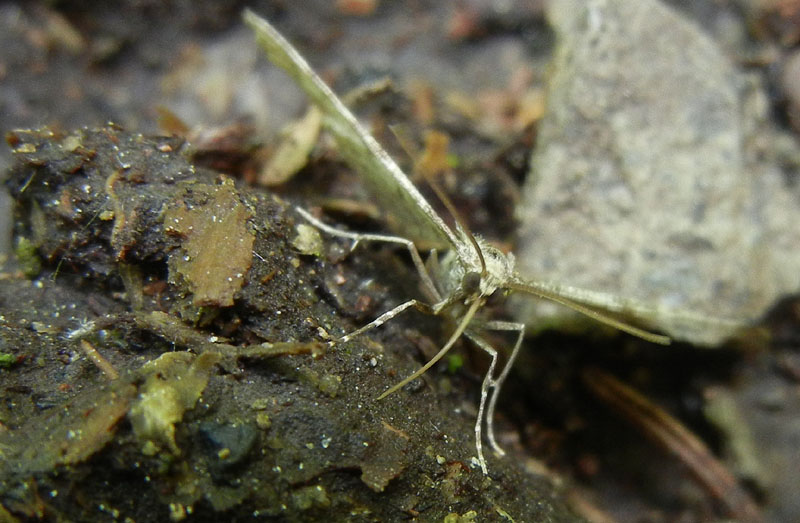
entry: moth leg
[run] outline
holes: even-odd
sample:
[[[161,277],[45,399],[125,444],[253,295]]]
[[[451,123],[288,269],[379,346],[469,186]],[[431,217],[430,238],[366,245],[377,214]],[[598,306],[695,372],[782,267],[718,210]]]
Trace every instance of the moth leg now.
[[[490,444],[495,452],[503,456],[504,452],[496,442],[493,422],[496,405],[500,390],[512,367],[523,341],[525,330],[525,325],[517,322],[495,321],[488,321],[483,327],[489,330],[517,332],[517,338],[511,353],[500,374],[492,383],[493,389],[491,397],[489,401],[487,413],[487,436]]]
[[[483,454],[482,441],[482,429],[485,416],[486,406],[489,395],[490,388],[494,386],[493,376],[498,358],[498,353],[489,343],[472,331],[467,331],[465,335],[480,348],[486,352],[491,356],[491,362],[489,368],[485,374],[481,388],[481,394],[475,428],[475,438],[477,455],[479,464],[484,475],[488,474],[486,462]],[[494,451],[503,456],[504,452],[493,444]],[[491,428],[492,424],[490,419],[487,419],[487,427]],[[497,396],[494,393],[492,397]]]
[[[308,221],[319,229],[330,235],[347,239],[352,240],[351,251],[355,249],[359,243],[370,241],[390,243],[398,244],[406,247],[408,250],[415,268],[423,282],[425,290],[429,297],[435,302],[440,302],[442,298],[423,262],[416,245],[409,239],[397,236],[374,234],[357,233],[341,230],[324,223],[312,215],[304,209],[300,207],[295,207],[296,211]]]
[[[382,325],[404,311],[411,307],[415,308],[421,312],[428,314],[434,314],[433,308],[429,304],[413,299],[399,305],[388,311],[382,314],[372,321],[358,329],[347,334],[339,339],[339,342],[344,343],[366,332]]]
[[[481,326],[485,329],[492,330],[517,332],[517,339],[510,355],[499,376],[494,379],[494,374],[498,357],[497,351],[485,340],[473,331],[467,331],[467,336],[480,348],[489,354],[492,360],[482,383],[480,404],[476,424],[476,446],[478,450],[478,456],[482,469],[485,467],[482,452],[481,432],[483,419],[486,419],[487,431],[487,438],[493,450],[499,455],[504,455],[505,453],[496,441],[493,421],[498,396],[503,383],[508,375],[517,356],[523,340],[525,325],[520,323],[499,321],[490,321]]]

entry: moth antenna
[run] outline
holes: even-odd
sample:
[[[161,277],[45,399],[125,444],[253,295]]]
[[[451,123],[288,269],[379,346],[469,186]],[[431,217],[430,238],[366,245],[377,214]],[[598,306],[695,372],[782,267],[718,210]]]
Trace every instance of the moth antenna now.
[[[472,245],[478,256],[481,267],[481,276],[485,277],[487,273],[486,263],[481,249],[474,236],[460,215],[455,206],[442,188],[430,174],[426,172],[420,172],[415,169],[415,174],[419,174],[431,188],[439,200],[444,206],[453,219],[457,226],[464,234]],[[404,126],[396,125],[389,125],[390,129],[407,156],[412,159],[416,157],[416,148],[409,138]]]
[[[506,287],[510,290],[524,292],[562,305],[599,322],[647,341],[662,345],[670,345],[672,341],[670,337],[653,333],[643,329],[634,326],[628,323],[601,312],[593,308],[544,289],[538,288],[520,281],[512,281],[507,283]]]
[[[484,302],[481,300],[475,300],[460,321],[458,326],[446,343],[438,353],[419,369],[381,394],[377,399],[381,400],[403,387],[407,384],[421,376],[442,358],[452,347],[458,338],[462,335],[477,311]]]
[[[462,231],[472,245],[478,256],[481,267],[481,276],[484,277],[488,274],[485,259],[482,250],[475,237],[460,216],[454,205],[447,195],[438,183],[429,176],[425,176],[425,180],[448,211],[453,217],[458,229]]]

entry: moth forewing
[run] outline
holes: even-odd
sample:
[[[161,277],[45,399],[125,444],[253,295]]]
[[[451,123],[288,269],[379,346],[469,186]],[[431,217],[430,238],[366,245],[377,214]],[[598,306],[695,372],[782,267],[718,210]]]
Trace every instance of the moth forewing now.
[[[537,296],[553,302],[559,303],[581,314],[594,318],[615,328],[654,343],[665,345],[683,333],[695,332],[694,338],[700,340],[704,339],[702,332],[707,331],[712,338],[722,331],[732,333],[747,327],[741,321],[730,319],[704,316],[695,312],[663,306],[654,305],[614,294],[549,282],[530,280],[517,275],[507,286],[513,290]],[[653,334],[654,329],[665,332],[667,336]],[[606,322],[604,318],[612,320]]]
[[[524,279],[515,273],[506,283],[505,287],[510,290],[528,294],[560,304],[590,318],[619,330],[653,343],[668,345],[672,342],[669,336],[660,335],[632,325],[631,321],[638,321],[647,325],[646,307],[631,300],[626,300],[614,295],[561,285]],[[619,315],[626,319],[619,318],[615,315]]]
[[[328,233],[353,240],[353,245],[365,241],[383,241],[406,246],[423,281],[437,301],[429,305],[412,299],[383,314],[365,326],[339,339],[341,343],[382,324],[411,307],[438,315],[454,309],[465,311],[456,319],[457,326],[439,352],[421,368],[380,395],[384,398],[423,374],[449,351],[461,335],[465,335],[491,356],[492,361],[482,384],[478,418],[475,427],[478,462],[483,472],[488,473],[482,450],[482,422],[486,420],[489,441],[496,452],[503,454],[494,437],[492,422],[497,396],[522,343],[525,326],[520,323],[489,321],[482,324],[484,328],[517,332],[517,340],[504,368],[495,379],[494,374],[498,360],[498,352],[483,339],[471,323],[487,298],[499,289],[523,292],[559,303],[599,321],[648,340],[665,344],[668,339],[629,325],[604,312],[608,310],[593,293],[583,294],[577,289],[526,281],[514,271],[514,255],[506,254],[467,232],[456,217],[455,231],[449,227],[373,137],[364,130],[353,115],[326,84],[320,79],[297,51],[264,19],[246,9],[243,20],[252,28],[271,61],[285,70],[322,111],[324,125],[336,140],[340,153],[360,174],[382,204],[401,217],[401,232],[417,241],[438,242],[448,249],[439,268],[437,282],[430,278],[413,242],[403,237],[348,233],[328,226],[301,210],[304,217]]]
[[[244,21],[250,26],[271,62],[280,67],[297,83],[311,100],[323,113],[323,123],[337,143],[340,153],[350,165],[356,169],[384,208],[393,210],[398,217],[397,232],[416,241],[424,241],[431,245],[449,248],[460,241],[454,233],[434,210],[400,168],[370,134],[366,132],[351,112],[313,70],[295,48],[273,27],[264,19],[247,9],[243,13]]]

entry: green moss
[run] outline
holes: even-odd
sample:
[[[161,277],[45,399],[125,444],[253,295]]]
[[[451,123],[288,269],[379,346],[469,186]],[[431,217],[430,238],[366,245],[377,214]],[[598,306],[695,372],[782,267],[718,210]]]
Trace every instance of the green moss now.
[[[268,414],[264,412],[259,412],[256,416],[256,423],[259,428],[263,430],[268,430],[271,426],[271,420]]]
[[[319,485],[315,486],[311,486],[303,487],[294,491],[292,494],[292,502],[295,507],[301,510],[308,510],[315,506],[324,508],[330,506],[330,500],[324,487]]]
[[[444,517],[443,523],[468,523],[476,521],[477,515],[476,511],[469,511],[464,514],[460,515],[456,513],[451,513]]]
[[[19,237],[16,244],[15,253],[21,269],[25,276],[32,279],[38,276],[42,268],[42,263],[37,251],[37,246],[27,238],[23,237]]]
[[[13,354],[9,353],[0,353],[0,368],[9,368],[17,361],[17,357]]]
[[[340,376],[335,375],[331,374],[325,374],[320,378],[318,385],[319,390],[325,394],[332,398],[336,397],[342,380]]]
[[[454,374],[464,365],[464,360],[462,356],[457,354],[452,355],[448,356],[447,363],[447,369],[449,374]]]

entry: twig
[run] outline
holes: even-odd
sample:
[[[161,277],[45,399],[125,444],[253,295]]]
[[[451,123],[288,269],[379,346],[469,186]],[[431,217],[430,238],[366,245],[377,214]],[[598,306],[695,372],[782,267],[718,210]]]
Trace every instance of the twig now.
[[[675,456],[688,467],[691,473],[702,487],[722,505],[727,515],[741,522],[756,523],[762,522],[763,518],[759,509],[747,492],[739,485],[736,479],[721,462],[716,459],[706,445],[676,419],[652,403],[636,391],[610,375],[598,369],[587,369],[583,374],[584,382],[597,397],[660,446]]]
[[[111,363],[106,359],[95,349],[91,343],[86,340],[80,340],[80,344],[88,359],[94,363],[95,365],[108,379],[113,381],[119,377],[118,373]]]

